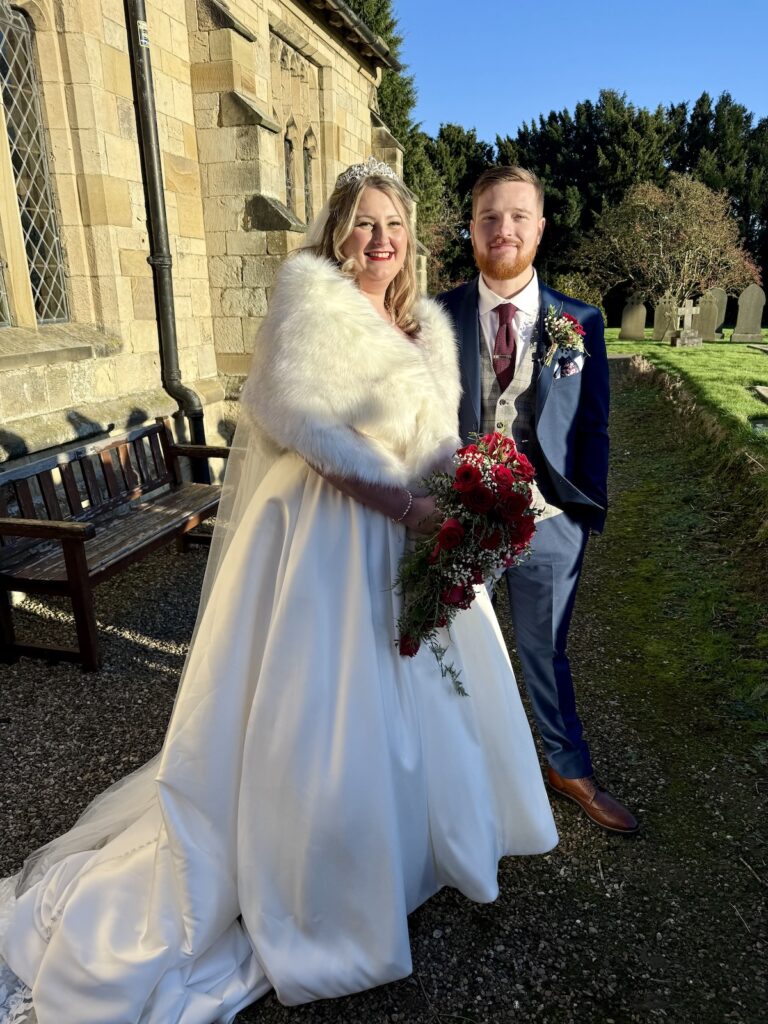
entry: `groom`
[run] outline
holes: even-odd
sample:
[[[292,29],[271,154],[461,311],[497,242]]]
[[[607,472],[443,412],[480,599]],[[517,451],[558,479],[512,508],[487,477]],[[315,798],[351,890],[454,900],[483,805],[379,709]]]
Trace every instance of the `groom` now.
[[[479,277],[439,297],[453,318],[459,340],[463,394],[460,410],[460,430],[466,443],[470,434],[498,430],[511,435],[536,468],[535,505],[545,511],[538,521],[530,558],[505,574],[517,647],[525,681],[548,761],[548,783],[553,790],[577,803],[592,821],[609,830],[633,834],[639,826],[632,814],[596,782],[575,701],[574,687],[565,647],[588,533],[603,530],[607,504],[609,382],[601,313],[595,308],[556,292],[540,282],[533,264],[544,228],[542,183],[524,168],[499,166],[484,171],[473,188],[470,231]]]

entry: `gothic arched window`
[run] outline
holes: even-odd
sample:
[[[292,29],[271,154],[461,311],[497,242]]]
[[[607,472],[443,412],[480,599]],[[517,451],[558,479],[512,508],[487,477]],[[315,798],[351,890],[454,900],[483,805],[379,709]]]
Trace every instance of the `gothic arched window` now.
[[[304,136],[304,219],[308,224],[314,215],[314,204],[312,198],[312,163],[314,156],[313,149],[309,133]]]
[[[27,19],[4,0],[0,0],[0,86],[5,125],[35,313],[38,323],[62,322],[69,316],[62,256],[52,190],[35,67],[32,30]]]
[[[294,164],[294,144],[288,133],[284,137],[285,187],[286,185],[286,205],[289,210],[294,213],[296,212],[295,169]]]
[[[316,147],[311,129],[305,134],[303,148],[304,192],[305,214],[305,220],[308,224],[313,218],[314,214],[313,187],[313,164],[316,154]]]

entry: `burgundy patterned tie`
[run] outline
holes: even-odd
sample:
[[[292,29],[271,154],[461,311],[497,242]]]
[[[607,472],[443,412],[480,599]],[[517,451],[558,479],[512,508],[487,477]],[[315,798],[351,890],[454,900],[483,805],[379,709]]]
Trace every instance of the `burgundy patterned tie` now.
[[[517,309],[511,302],[504,302],[495,307],[493,311],[499,315],[499,324],[495,340],[493,360],[494,369],[502,394],[506,389],[515,375],[516,343],[514,334],[513,321]]]

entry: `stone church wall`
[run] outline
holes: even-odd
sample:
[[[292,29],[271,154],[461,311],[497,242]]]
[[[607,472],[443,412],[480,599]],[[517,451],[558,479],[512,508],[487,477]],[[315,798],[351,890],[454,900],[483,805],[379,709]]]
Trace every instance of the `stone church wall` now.
[[[307,216],[321,207],[341,169],[373,152],[397,159],[398,147],[375,116],[377,75],[382,61],[359,52],[364,40],[351,44],[326,9],[287,0],[251,0],[224,4],[206,0],[147,0],[147,19],[170,242],[179,357],[183,382],[196,389],[205,406],[208,437],[227,432],[228,398],[234,397],[246,371],[277,266],[304,238]],[[12,202],[0,204],[0,244],[8,264],[14,258],[9,298],[13,323],[0,329],[0,458],[14,458],[173,412],[177,405],[162,388],[144,186],[137,133],[123,0],[20,0],[11,7],[24,13],[33,28],[38,83],[69,308],[68,321],[40,325],[18,269],[25,259]]]

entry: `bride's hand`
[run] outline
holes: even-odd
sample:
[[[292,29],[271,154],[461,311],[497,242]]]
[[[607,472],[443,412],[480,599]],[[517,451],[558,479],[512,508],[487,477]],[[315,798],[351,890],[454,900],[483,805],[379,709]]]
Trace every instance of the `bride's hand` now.
[[[401,522],[413,532],[424,535],[430,535],[438,529],[440,522],[434,497],[430,496],[414,496],[410,510]]]
[[[336,488],[355,500],[383,514],[407,527],[414,532],[427,535],[435,531],[438,525],[434,497],[411,495],[410,491],[405,488],[366,483],[317,469],[314,470]]]

